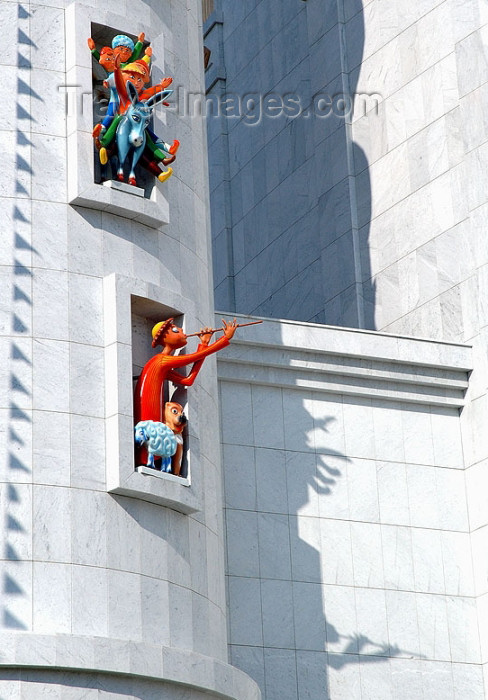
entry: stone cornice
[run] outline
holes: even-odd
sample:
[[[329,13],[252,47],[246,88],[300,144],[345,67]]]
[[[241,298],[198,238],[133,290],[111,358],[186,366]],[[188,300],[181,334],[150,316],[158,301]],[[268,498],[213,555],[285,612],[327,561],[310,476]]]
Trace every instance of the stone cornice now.
[[[312,324],[266,319],[263,324],[240,330],[228,348],[218,356],[218,374],[221,381],[252,383],[393,401],[461,408],[464,404],[464,397],[468,384],[468,374],[471,368],[471,350],[469,346]],[[251,317],[236,317],[242,323]]]
[[[96,673],[145,679],[192,688],[208,694],[210,698],[222,698],[226,700],[260,700],[261,696],[258,687],[245,673],[225,663],[195,652],[139,642],[101,637],[79,636],[68,634],[42,635],[25,632],[9,632],[0,634],[0,674],[2,669],[43,669],[62,672],[73,671],[80,673]]]

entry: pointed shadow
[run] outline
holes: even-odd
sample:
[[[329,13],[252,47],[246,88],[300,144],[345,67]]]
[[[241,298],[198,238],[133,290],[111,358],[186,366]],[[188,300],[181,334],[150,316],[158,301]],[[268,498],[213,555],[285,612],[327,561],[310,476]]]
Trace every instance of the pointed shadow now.
[[[12,629],[23,630],[27,630],[26,625],[22,622],[10,612],[4,608],[3,620],[3,624],[5,628]]]
[[[42,97],[29,86],[29,85],[19,78],[18,77],[17,86],[17,90],[18,94],[22,94],[31,96],[40,101],[43,101]]]
[[[30,223],[30,220],[26,218],[26,217],[22,211],[21,211],[17,205],[15,205],[14,208],[14,212],[13,216],[14,220],[21,221],[26,223]],[[18,132],[19,135],[23,132]]]
[[[26,120],[34,122],[36,121],[30,113],[23,107],[19,104],[17,104],[17,118],[19,119]]]
[[[19,249],[29,250],[33,252],[37,252],[26,239],[23,238],[20,234],[16,233],[15,236],[15,246],[18,250]]]
[[[21,500],[16,487],[12,484],[8,484],[8,499],[10,503],[19,503]]]
[[[19,317],[15,314],[13,314],[12,322],[13,330],[14,332],[19,333],[26,333],[28,330],[28,328]]]
[[[14,287],[14,293],[13,295],[14,301],[23,301],[29,305],[32,306],[32,301],[28,295],[21,289],[16,285]]]
[[[32,69],[32,65],[29,59],[21,54],[22,53],[18,52],[17,57],[17,67],[22,68],[30,70]]]
[[[11,347],[11,359],[23,361],[26,364],[31,365],[31,361],[18,346],[14,342]]]
[[[12,401],[10,404],[10,416],[12,419],[25,421],[31,423],[31,418],[25,411],[19,407]]]
[[[19,180],[16,180],[15,190],[17,194],[23,194],[27,196],[29,196],[29,194],[27,190],[22,184]]]
[[[16,391],[23,394],[27,396],[31,396],[31,393],[14,374],[11,374],[10,385],[11,390]]]
[[[16,159],[16,163],[17,169],[21,171],[26,172],[29,174],[33,175],[34,173],[30,165],[23,157],[18,154],[17,153]]]
[[[18,130],[17,131],[17,144],[20,145],[32,145],[32,143],[22,131]],[[28,221],[25,219],[21,219],[26,221]],[[14,208],[17,209],[17,207]]]
[[[21,559],[15,549],[10,543],[6,543],[5,546],[5,559],[11,561],[21,561]]]
[[[18,434],[10,425],[9,430],[9,442],[18,444],[22,446],[25,444],[24,440]]]
[[[13,531],[18,532],[22,532],[22,533],[26,532],[25,528],[22,525],[15,517],[10,514],[7,515],[7,520],[6,525],[7,529]]]
[[[36,48],[38,47],[22,29],[18,28],[18,43]]]
[[[23,595],[25,592],[21,587],[9,574],[5,573],[4,577],[4,581],[3,588],[4,593],[12,595]]]
[[[14,260],[14,274],[17,276],[28,276],[32,277],[32,273],[31,269],[26,266],[18,261],[19,260]]]
[[[10,453],[9,456],[9,468],[14,470],[21,471],[28,473],[30,473],[30,469],[19,460],[14,454]]]

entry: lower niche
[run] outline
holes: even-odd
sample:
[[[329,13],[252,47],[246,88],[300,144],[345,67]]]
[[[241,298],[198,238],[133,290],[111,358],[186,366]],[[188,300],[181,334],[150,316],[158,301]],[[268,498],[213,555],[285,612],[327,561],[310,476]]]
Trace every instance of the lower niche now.
[[[183,411],[184,417],[188,417],[187,390],[177,386],[170,381],[165,381],[161,393],[161,404],[164,404],[161,418],[166,425],[146,426],[139,424],[138,436],[141,440],[142,429],[146,431],[144,437],[148,440],[142,448],[134,441],[135,467],[137,471],[148,475],[166,479],[189,485],[190,481],[188,435],[188,424],[186,423],[181,433],[177,432],[181,427],[180,406]],[[176,310],[137,296],[131,297],[132,352],[132,368],[133,396],[140,375],[146,363],[161,351],[161,347],[151,348],[152,332],[155,325],[171,317],[174,319],[176,325],[181,326],[183,322],[183,315]],[[150,455],[151,448],[146,445],[160,444],[165,438],[167,444],[176,440],[176,448],[182,450],[179,474],[174,473],[179,469],[174,465],[179,452],[172,457],[164,457],[157,454]],[[170,435],[172,420],[176,429],[174,436]],[[171,409],[176,410],[178,414],[171,416]],[[148,429],[153,431],[152,437],[148,433]]]

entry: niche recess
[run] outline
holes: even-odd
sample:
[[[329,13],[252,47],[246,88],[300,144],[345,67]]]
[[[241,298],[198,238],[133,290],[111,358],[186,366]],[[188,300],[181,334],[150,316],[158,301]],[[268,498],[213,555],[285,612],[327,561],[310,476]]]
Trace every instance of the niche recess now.
[[[135,296],[131,296],[132,355],[132,368],[133,390],[144,365],[153,356],[161,352],[161,347],[152,348],[151,344],[152,336],[152,329],[155,324],[170,317],[174,318],[176,326],[184,327],[183,315],[174,309],[157,304],[152,304],[146,299]],[[165,478],[172,478],[182,480],[185,485],[189,485],[189,461],[188,428],[185,428],[183,435],[184,443],[184,449],[181,473],[180,477],[172,477],[172,475],[139,465],[135,465],[136,469],[145,473]],[[168,381],[165,386],[164,401],[176,401],[184,407],[186,416],[188,415],[187,394],[185,388],[179,387]]]
[[[155,55],[155,80],[159,80],[164,64],[164,37],[162,33],[156,34],[151,28],[129,18],[123,14],[117,15],[113,10],[109,13],[101,8],[73,1],[65,10],[66,56],[66,83],[60,86],[60,95],[65,99],[67,136],[67,200],[69,204],[115,214],[159,230],[169,222],[169,205],[166,197],[171,188],[171,182],[161,184],[153,180],[150,187],[144,189],[115,181],[100,184],[95,157],[92,133],[94,124],[93,99],[104,76],[91,54],[86,41],[90,36],[95,40],[97,48],[111,44],[112,37],[118,33],[146,31]],[[165,112],[161,109],[156,118],[156,133],[160,132],[164,135]]]
[[[92,80],[93,100],[92,104],[93,118],[93,125],[97,124],[105,117],[110,91],[102,84],[107,77],[106,70],[92,57]],[[135,45],[138,37],[126,31],[91,22],[91,37],[95,42],[98,51],[104,46],[111,46],[112,40],[116,35],[124,34],[133,40]],[[98,152],[94,148],[94,182],[99,183],[112,181],[118,185],[115,175],[115,165],[110,160],[104,167],[100,163]],[[155,178],[143,168],[137,165],[135,170],[137,182],[137,188],[143,190],[145,197],[150,199],[155,185]],[[144,43],[144,48],[149,45],[148,41]],[[143,49],[141,57],[145,54]],[[147,87],[153,83],[150,82]]]
[[[105,388],[106,467],[107,489],[109,493],[137,498],[159,504],[187,514],[201,510],[203,477],[197,425],[192,425],[191,404],[192,391],[189,392],[190,405],[186,407],[186,397],[178,392],[174,399],[185,406],[185,412],[188,418],[188,434],[184,435],[185,447],[185,459],[183,463],[182,476],[177,476],[135,464],[134,445],[133,385],[143,366],[158,350],[151,347],[152,329],[155,324],[170,317],[179,325],[184,323],[181,309],[188,309],[189,323],[193,326],[195,322],[192,303],[168,289],[116,274],[111,274],[104,279],[105,357]],[[172,396],[174,387],[170,385],[167,393]]]

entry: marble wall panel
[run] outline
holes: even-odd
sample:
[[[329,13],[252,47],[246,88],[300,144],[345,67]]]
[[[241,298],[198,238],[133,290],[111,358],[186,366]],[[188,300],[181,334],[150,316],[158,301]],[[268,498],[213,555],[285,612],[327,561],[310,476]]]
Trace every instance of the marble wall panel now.
[[[72,415],[70,419],[71,443],[70,480],[72,487],[83,488],[88,487],[95,490],[104,490],[106,485],[105,466],[105,441],[103,419],[89,416]],[[64,467],[66,470],[66,462]]]
[[[33,489],[33,522],[35,526],[33,530],[33,556],[35,560],[47,562],[71,562],[71,544],[69,535],[72,523],[71,500],[71,494],[69,488],[54,488],[37,484]]]
[[[244,411],[238,433],[231,421],[223,422],[226,522],[232,533],[227,543],[231,651],[267,694],[273,694],[269,679],[275,680],[275,667],[288,682],[294,682],[285,666],[291,663],[297,674],[297,697],[340,698],[412,697],[419,688],[435,697],[454,696],[469,678],[479,688],[475,667],[480,657],[474,587],[484,577],[482,564],[474,576],[459,415],[458,409],[329,395],[308,387],[302,391],[275,386],[270,374],[266,388],[272,409],[265,420],[260,407]],[[261,447],[260,427],[256,444],[238,445],[247,420],[248,432],[272,418],[278,443]],[[234,463],[245,458],[251,463],[251,484],[243,487],[244,507],[240,507]],[[223,399],[261,396],[254,385],[245,388],[227,378],[221,385]],[[441,686],[434,691],[432,676],[435,668],[442,668]],[[465,615],[465,626],[453,640],[461,615]],[[451,663],[459,664],[459,677],[454,684]],[[484,537],[479,533],[479,549],[484,548]],[[285,443],[281,439],[281,425],[285,425]],[[398,673],[404,680],[400,691]],[[294,424],[289,436],[287,426]]]
[[[290,697],[290,700],[298,700],[297,673],[295,654],[291,649],[278,649],[266,648],[264,651],[265,675],[265,680],[264,691],[267,697],[273,698],[276,700],[285,693]]]
[[[33,567],[33,629],[40,634],[71,633],[71,569],[70,565],[53,562],[34,562]]]
[[[32,630],[33,622],[33,568],[32,561],[8,560],[11,549],[7,553],[7,560],[2,562],[3,596],[2,631],[25,631]]]
[[[259,488],[256,488],[257,501],[257,510],[266,513],[275,513],[277,514],[288,513],[288,501],[286,465],[286,454],[283,450],[275,449],[261,448],[256,450],[255,454],[256,476],[256,487],[259,483]]]
[[[33,423],[33,456],[32,469],[34,482],[40,484],[49,484],[61,486],[68,486],[70,482],[70,466],[71,452],[69,443],[66,438],[70,431],[70,419],[69,414],[43,410],[35,412],[35,417]]]
[[[44,338],[64,341],[68,340],[68,307],[57,308],[56,299],[68,297],[68,276],[66,272],[45,270],[35,272],[32,282],[33,332],[37,338]]]
[[[483,497],[486,417],[484,372],[485,358],[485,209],[486,191],[484,171],[486,137],[484,101],[485,26],[478,2],[425,0],[411,4],[348,1],[340,18],[333,13],[318,17],[314,8],[306,5],[310,62],[303,60],[293,74],[305,84],[310,66],[324,62],[324,45],[333,45],[337,18],[344,22],[341,40],[342,62],[328,62],[327,70],[314,70],[313,80],[332,89],[331,65],[338,71],[347,65],[349,85],[358,91],[378,92],[382,99],[376,115],[355,116],[350,133],[354,155],[345,172],[336,166],[342,143],[332,130],[319,158],[307,157],[306,166],[316,174],[313,185],[318,210],[307,221],[321,231],[322,246],[331,251],[341,233],[345,242],[354,217],[359,224],[360,259],[355,272],[363,281],[362,298],[369,327],[404,334],[474,343],[478,362],[472,377],[472,404],[464,407],[461,423],[457,410],[383,405],[343,398],[336,447],[340,455],[329,461],[333,436],[308,420],[311,403],[304,393],[301,413],[296,394],[285,409],[285,427],[295,413],[303,414],[288,439],[285,428],[288,504],[298,515],[291,528],[305,538],[311,551],[326,553],[329,565],[321,567],[327,582],[368,579],[368,567],[352,549],[371,547],[372,559],[384,568],[384,587],[417,598],[420,652],[429,658],[423,661],[389,660],[389,671],[374,663],[342,664],[341,648],[335,648],[334,664],[328,668],[329,692],[350,697],[416,697],[423,694],[452,698],[481,692],[481,676],[471,664],[477,652],[466,648],[461,634],[456,644],[448,643],[464,597],[484,589],[484,532]],[[254,244],[251,262],[239,266],[236,300],[242,311],[299,318],[306,305],[292,305],[297,294],[278,276],[273,300],[260,300],[259,277],[252,263],[260,248]],[[350,271],[338,255],[337,274],[328,277],[325,263],[316,287],[327,303],[312,319],[345,325],[358,323],[356,277],[340,286]],[[285,178],[284,134],[265,125],[265,150],[274,160],[268,179],[277,193],[268,203],[274,223],[280,203],[277,195]],[[347,553],[340,557],[323,539],[319,548],[313,520],[320,516],[335,543],[341,536]],[[373,534],[379,520],[381,536],[360,537],[363,524],[348,521],[364,520]],[[469,530],[474,530],[475,575],[470,574]],[[391,621],[402,634],[400,615],[395,618],[396,597],[391,599]],[[316,119],[312,126],[319,144],[324,141],[325,130]],[[304,554],[302,567],[310,577],[314,557]],[[323,444],[314,467],[308,455],[316,449],[315,441]],[[274,28],[260,34],[261,46],[271,40]],[[402,630],[420,654],[411,627]],[[289,242],[272,232],[277,244],[290,250]],[[274,83],[282,66],[274,64],[269,72]],[[323,161],[331,161],[329,174],[320,177]],[[288,265],[285,279],[302,279]],[[306,485],[294,478],[293,467],[300,464],[300,473]],[[280,292],[284,286],[291,290],[285,306]],[[229,11],[223,19],[228,31],[234,20]],[[415,609],[405,597],[410,623]],[[292,559],[302,552],[292,540]],[[320,490],[311,484],[321,475]],[[230,71],[234,89],[240,82]],[[277,494],[278,511],[285,499]],[[445,594],[457,602],[447,605]],[[343,177],[354,173],[355,183]],[[234,488],[232,507],[238,507]],[[265,296],[272,293],[267,279]]]
[[[3,58],[9,103],[3,133],[5,181],[0,192],[9,199],[1,208],[9,238],[0,255],[3,287],[0,328],[3,367],[0,384],[0,432],[2,440],[0,515],[4,528],[0,621],[2,645],[23,668],[36,662],[63,669],[63,657],[78,668],[106,664],[107,678],[84,677],[80,687],[61,672],[45,681],[25,676],[8,687],[3,673],[1,694],[66,698],[97,695],[133,698],[172,694],[181,700],[187,691],[172,690],[157,684],[140,689],[130,675],[162,676],[162,646],[203,653],[210,693],[214,683],[234,697],[250,697],[243,673],[235,677],[231,669],[215,661],[227,659],[223,544],[218,443],[214,434],[198,439],[198,431],[214,430],[217,413],[214,363],[196,391],[194,411],[209,415],[193,422],[195,453],[201,452],[202,488],[212,492],[201,499],[207,509],[193,519],[149,502],[106,494],[106,423],[105,366],[105,330],[130,342],[130,318],[122,330],[110,313],[124,305],[120,299],[111,307],[102,296],[103,278],[115,272],[164,289],[172,298],[184,290],[189,310],[202,326],[210,323],[211,297],[208,282],[210,263],[207,229],[207,190],[202,121],[171,113],[162,128],[183,141],[178,173],[171,185],[174,220],[166,232],[107,212],[67,205],[67,157],[66,128],[72,137],[74,126],[66,123],[64,95],[58,88],[73,77],[77,49],[80,53],[79,75],[88,75],[92,60],[85,44],[91,18],[122,30],[130,25],[153,40],[156,31],[164,31],[169,51],[164,57],[162,42],[156,49],[165,71],[193,91],[201,91],[202,64],[198,10],[178,0],[168,9],[148,2],[108,2],[103,9],[90,0],[85,4],[56,0],[1,8],[3,24],[17,40],[16,65]],[[131,377],[119,377],[120,404],[127,417],[132,413]],[[40,638],[24,640],[18,651],[2,635],[32,629]],[[128,674],[123,683],[108,679],[111,670]],[[87,171],[89,161],[70,161],[71,166]],[[145,655],[135,643],[143,640],[150,647]],[[90,138],[83,155],[92,158]],[[67,79],[64,72],[66,59],[71,70]],[[129,449],[121,461],[133,459]],[[133,203],[127,194],[129,215]]]
[[[460,195],[459,182],[472,182],[468,188],[471,208],[484,203],[483,175],[477,166],[484,158],[481,153],[470,158],[467,168],[463,165],[464,151],[484,144],[482,86],[475,76],[483,56],[481,20],[476,2],[423,2],[410,9],[391,2],[387,9],[374,1],[367,3],[351,2],[344,10],[341,64],[325,59],[323,47],[332,47],[339,36],[334,10],[314,22],[314,9],[306,7],[310,60],[302,60],[295,82],[304,95],[312,79],[323,83],[324,89],[334,92],[336,86],[332,75],[326,76],[332,64],[340,71],[347,65],[351,90],[381,94],[381,104],[377,114],[355,119],[351,132],[357,204],[346,185],[347,218],[356,206],[359,222],[363,227],[362,276],[369,280],[379,267],[385,271],[385,258],[392,264],[404,258],[406,245],[413,249],[434,238],[434,229],[442,234],[466,216],[465,196]],[[436,337],[467,338],[471,329],[463,322],[459,296],[449,292],[445,278],[431,281],[430,264],[426,268],[420,252],[418,261],[402,260],[402,272],[391,270],[368,283],[374,290],[363,289],[371,325],[395,331],[425,334],[431,332],[430,323],[439,310],[449,318],[433,327]],[[305,171],[317,171],[312,184],[321,202],[319,211],[327,209],[325,227],[320,216],[319,228],[338,227],[341,217],[328,184],[338,165],[351,169],[346,157],[335,158],[332,153],[306,152]],[[269,167],[269,179],[283,202],[290,199],[282,188],[287,176],[278,163],[285,163],[293,142],[286,128],[279,131],[269,118],[257,132],[265,134],[264,152],[271,157],[272,139],[275,143],[275,165]],[[236,282],[236,289],[248,288],[246,294],[236,294],[237,308],[243,311],[300,317],[301,308],[286,309],[275,290],[274,300],[257,302],[253,266],[257,261],[241,268],[250,283]],[[227,79],[234,90],[246,85],[244,65],[253,63],[244,49],[237,49],[235,17],[229,10],[223,20],[232,39]],[[359,315],[349,314],[349,305],[340,301],[346,291],[342,288],[337,297],[330,291],[332,282],[324,271],[322,281],[327,310],[326,321],[342,324],[364,322]],[[260,71],[259,81],[264,83],[265,74],[272,85],[280,72],[282,85],[295,72],[285,62]],[[280,32],[275,25],[269,32],[257,28],[258,47],[262,50],[279,42]],[[233,149],[236,153],[250,141],[242,136],[237,121],[232,126]],[[442,38],[433,47],[430,37],[437,26],[443,26]],[[240,30],[257,20],[252,12],[240,21]],[[296,25],[301,32],[304,14],[302,7],[296,9]],[[331,131],[330,144],[336,150],[341,148],[341,139]],[[454,270],[448,275],[454,286],[465,273]],[[238,206],[232,214],[231,231],[239,218]],[[318,119],[311,119],[309,128],[321,131]],[[352,269],[342,260],[339,270],[347,274]],[[313,319],[324,319],[324,308],[314,312]],[[432,301],[437,289],[444,296],[437,302]],[[236,51],[239,55],[239,70],[235,71]],[[315,60],[323,69],[311,70]],[[296,119],[297,132],[305,122]],[[414,217],[404,216],[410,206]],[[476,68],[473,72],[466,69],[469,62]],[[261,197],[262,187],[251,198]],[[400,295],[401,305],[391,301]],[[251,164],[259,157],[251,153]],[[236,178],[235,191],[241,190]],[[310,129],[305,127],[305,142]],[[328,129],[322,129],[321,141]],[[324,161],[330,162],[324,173]]]
[[[471,531],[475,531],[485,524],[485,517],[487,505],[486,501],[487,495],[484,488],[487,472],[487,464],[484,460],[466,470],[466,485],[468,509],[470,527]]]

